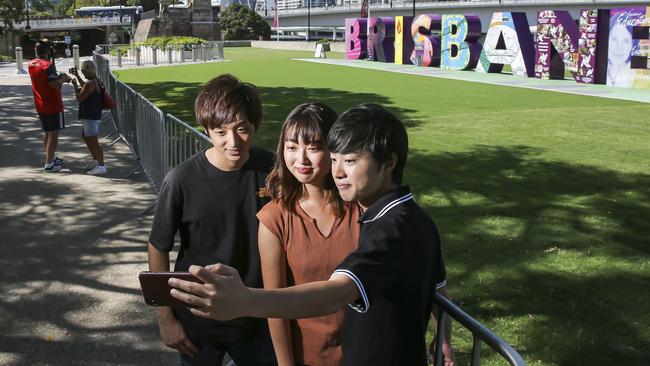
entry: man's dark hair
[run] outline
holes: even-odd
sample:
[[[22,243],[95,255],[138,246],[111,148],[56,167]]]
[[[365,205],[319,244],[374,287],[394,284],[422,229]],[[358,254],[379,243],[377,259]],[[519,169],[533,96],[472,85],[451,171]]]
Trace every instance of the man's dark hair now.
[[[401,120],[381,106],[373,103],[366,103],[350,109],[341,114],[329,132],[327,141],[329,150],[333,153],[346,154],[350,153],[369,152],[377,163],[381,165],[390,159],[393,152],[397,157],[397,163],[391,177],[394,183],[401,185],[404,168],[406,164],[408,149],[408,139],[405,127]]]
[[[262,108],[258,90],[254,85],[242,82],[232,75],[227,74],[223,74],[209,81],[202,87],[197,96],[195,103],[195,113],[197,121],[206,131],[222,127],[223,125],[235,122],[240,118],[245,118],[257,129],[261,123],[262,115]]]
[[[37,42],[35,45],[35,52],[37,57],[41,59],[48,59],[50,51],[50,46],[48,43],[44,42]]]

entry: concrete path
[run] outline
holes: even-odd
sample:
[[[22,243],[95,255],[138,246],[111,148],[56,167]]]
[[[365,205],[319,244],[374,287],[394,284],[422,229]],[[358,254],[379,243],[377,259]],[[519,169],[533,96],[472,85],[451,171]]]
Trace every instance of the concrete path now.
[[[108,176],[98,177],[85,175],[83,169],[89,155],[80,137],[81,125],[76,120],[77,106],[73,99],[72,86],[64,86],[67,128],[61,133],[57,155],[64,158],[64,171],[46,174],[43,170],[44,157],[40,124],[34,109],[29,77],[25,75],[15,75],[15,63],[0,68],[0,279],[0,365],[178,365],[176,352],[165,349],[160,340],[152,309],[144,304],[137,279],[138,272],[146,269],[146,243],[152,215],[141,216],[141,212],[155,200],[154,192],[142,172],[127,176],[137,166],[129,150],[122,142],[111,147],[102,138],[108,170]],[[104,124],[101,137],[112,130]],[[60,70],[67,70],[68,66],[62,63]]]

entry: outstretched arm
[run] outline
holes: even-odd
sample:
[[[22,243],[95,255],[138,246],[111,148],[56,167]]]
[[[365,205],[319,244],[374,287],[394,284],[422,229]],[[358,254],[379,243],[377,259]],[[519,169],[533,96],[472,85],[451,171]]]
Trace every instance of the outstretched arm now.
[[[236,269],[220,264],[203,267],[192,265],[189,270],[192,274],[203,281],[204,285],[172,278],[169,282],[171,286],[175,288],[171,292],[172,296],[186,303],[192,307],[191,311],[194,315],[219,320],[227,320],[246,316],[262,318],[281,318],[290,319],[314,317],[333,313],[345,305],[359,298],[359,292],[353,281],[346,276],[340,275],[333,276],[329,280],[313,282],[280,289],[261,289],[249,288],[244,285]]]

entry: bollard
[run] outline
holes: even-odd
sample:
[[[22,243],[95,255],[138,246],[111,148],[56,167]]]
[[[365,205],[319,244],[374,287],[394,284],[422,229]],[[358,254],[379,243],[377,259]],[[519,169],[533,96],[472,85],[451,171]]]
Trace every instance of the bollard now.
[[[195,44],[192,44],[192,61],[195,62],[196,62],[197,56],[197,48]]]
[[[121,68],[122,66],[122,50],[120,46],[118,46],[115,48],[117,52],[117,66]]]
[[[23,66],[23,52],[22,47],[17,47],[15,48],[16,52],[16,61],[17,69],[16,73],[19,74],[25,74],[26,72]]]
[[[202,55],[201,60],[205,62],[207,59],[207,46],[206,44],[202,44]]]
[[[167,55],[168,63],[171,64],[172,64],[172,48],[173,47],[169,46],[167,48]]]
[[[73,64],[73,66],[77,69],[79,69],[79,46],[75,44],[75,45],[72,46]]]
[[[136,66],[141,66],[141,51],[140,47],[136,47],[135,50],[135,56]]]
[[[151,48],[152,52],[152,59],[153,65],[157,65],[157,52],[158,48],[156,46],[152,46]]]
[[[184,46],[180,46],[180,63],[184,63],[185,61],[185,51]]]

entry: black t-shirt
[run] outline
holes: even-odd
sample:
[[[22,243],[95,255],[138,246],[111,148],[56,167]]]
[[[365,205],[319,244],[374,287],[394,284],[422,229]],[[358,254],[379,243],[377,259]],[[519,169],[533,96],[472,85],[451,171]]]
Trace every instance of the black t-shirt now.
[[[351,305],[346,314],[342,332],[343,365],[426,365],[426,352],[425,335],[431,312],[435,289],[445,285],[445,270],[441,252],[439,234],[434,222],[413,200],[409,187],[402,187],[379,198],[360,218],[361,229],[358,249],[347,257],[337,268],[333,275],[345,275],[351,278],[358,287],[361,297]]]
[[[149,239],[150,243],[160,251],[167,252],[173,250],[175,233],[180,232],[180,247],[175,266],[175,271],[187,271],[191,264],[202,266],[215,263],[222,263],[236,268],[245,284],[250,287],[262,287],[261,270],[257,236],[259,222],[255,214],[270,200],[265,188],[265,179],[273,164],[273,153],[253,146],[248,160],[239,171],[223,171],[210,164],[203,150],[173,169],[167,174],[159,192],[158,205]],[[243,318],[222,322],[195,317],[184,308],[175,308],[174,312],[181,321],[190,338],[199,339],[206,337],[214,341],[232,342],[251,337],[257,326],[266,326],[266,320],[261,319]]]

